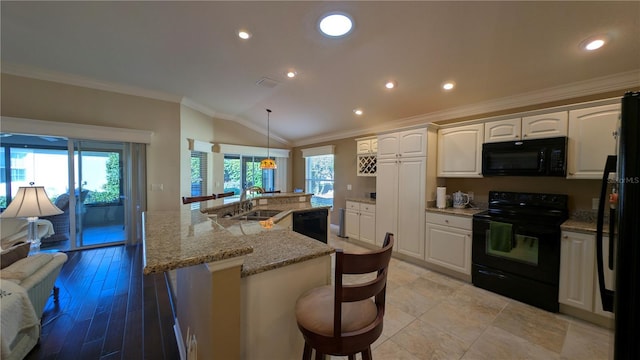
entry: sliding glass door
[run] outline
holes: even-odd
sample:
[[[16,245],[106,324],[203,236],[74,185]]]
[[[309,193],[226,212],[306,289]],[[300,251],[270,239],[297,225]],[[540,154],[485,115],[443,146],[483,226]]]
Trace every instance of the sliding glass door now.
[[[0,211],[5,208],[21,186],[28,186],[32,183],[44,187],[52,202],[62,210],[63,214],[41,218],[51,222],[54,234],[42,238],[42,249],[70,250],[124,243],[133,244],[141,240],[141,214],[145,207],[146,199],[144,190],[145,152],[143,144],[80,140],[71,140],[58,137],[22,135],[1,133],[0,149],[2,182],[0,186]]]
[[[118,143],[75,140],[74,144],[75,186],[76,209],[75,216],[76,227],[75,247],[80,248],[124,242],[126,240],[125,223],[124,160],[124,144]]]

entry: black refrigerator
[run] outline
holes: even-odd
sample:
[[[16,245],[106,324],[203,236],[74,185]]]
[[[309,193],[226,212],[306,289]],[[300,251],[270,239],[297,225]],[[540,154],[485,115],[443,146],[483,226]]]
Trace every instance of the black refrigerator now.
[[[596,259],[598,270],[598,281],[604,310],[615,313],[615,324],[613,344],[613,359],[640,359],[640,186],[640,92],[628,92],[622,99],[621,115],[619,124],[617,154],[608,157],[602,183],[598,213],[596,248]],[[603,259],[603,228],[605,224],[605,206],[609,214],[609,257]],[[607,288],[604,277],[605,265],[615,272],[615,290]]]

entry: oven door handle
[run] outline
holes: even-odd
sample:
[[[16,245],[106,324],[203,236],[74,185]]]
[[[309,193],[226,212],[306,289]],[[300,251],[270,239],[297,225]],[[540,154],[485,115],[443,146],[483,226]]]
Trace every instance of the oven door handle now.
[[[500,279],[506,279],[506,276],[498,273],[486,270],[480,269],[479,272],[485,275],[486,275],[499,278]]]

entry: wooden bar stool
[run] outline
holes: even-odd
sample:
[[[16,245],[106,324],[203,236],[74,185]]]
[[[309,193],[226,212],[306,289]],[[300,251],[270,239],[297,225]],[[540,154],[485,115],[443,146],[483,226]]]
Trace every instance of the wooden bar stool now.
[[[361,353],[364,360],[371,359],[371,344],[378,339],[383,329],[383,319],[385,307],[386,281],[394,240],[393,233],[387,233],[382,248],[368,253],[360,254],[345,253],[340,249],[336,249],[335,286],[324,286],[312,289],[301,296],[297,301],[295,311],[298,326],[305,340],[303,359],[310,360],[313,348],[316,352],[316,359],[324,359],[325,355],[348,356],[350,360],[355,359],[356,353]],[[342,274],[367,274],[375,273],[375,279],[356,284],[343,284]]]

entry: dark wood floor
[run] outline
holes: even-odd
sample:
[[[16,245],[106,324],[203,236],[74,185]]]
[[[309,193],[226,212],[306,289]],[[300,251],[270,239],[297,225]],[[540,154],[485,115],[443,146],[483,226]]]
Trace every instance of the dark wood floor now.
[[[67,253],[69,259],[64,265],[56,283],[60,290],[60,302],[56,305],[51,297],[45,308],[40,343],[28,354],[27,359],[178,359],[179,355],[173,329],[172,307],[167,284],[164,274],[142,276],[142,246],[115,246],[105,248],[71,252]]]

